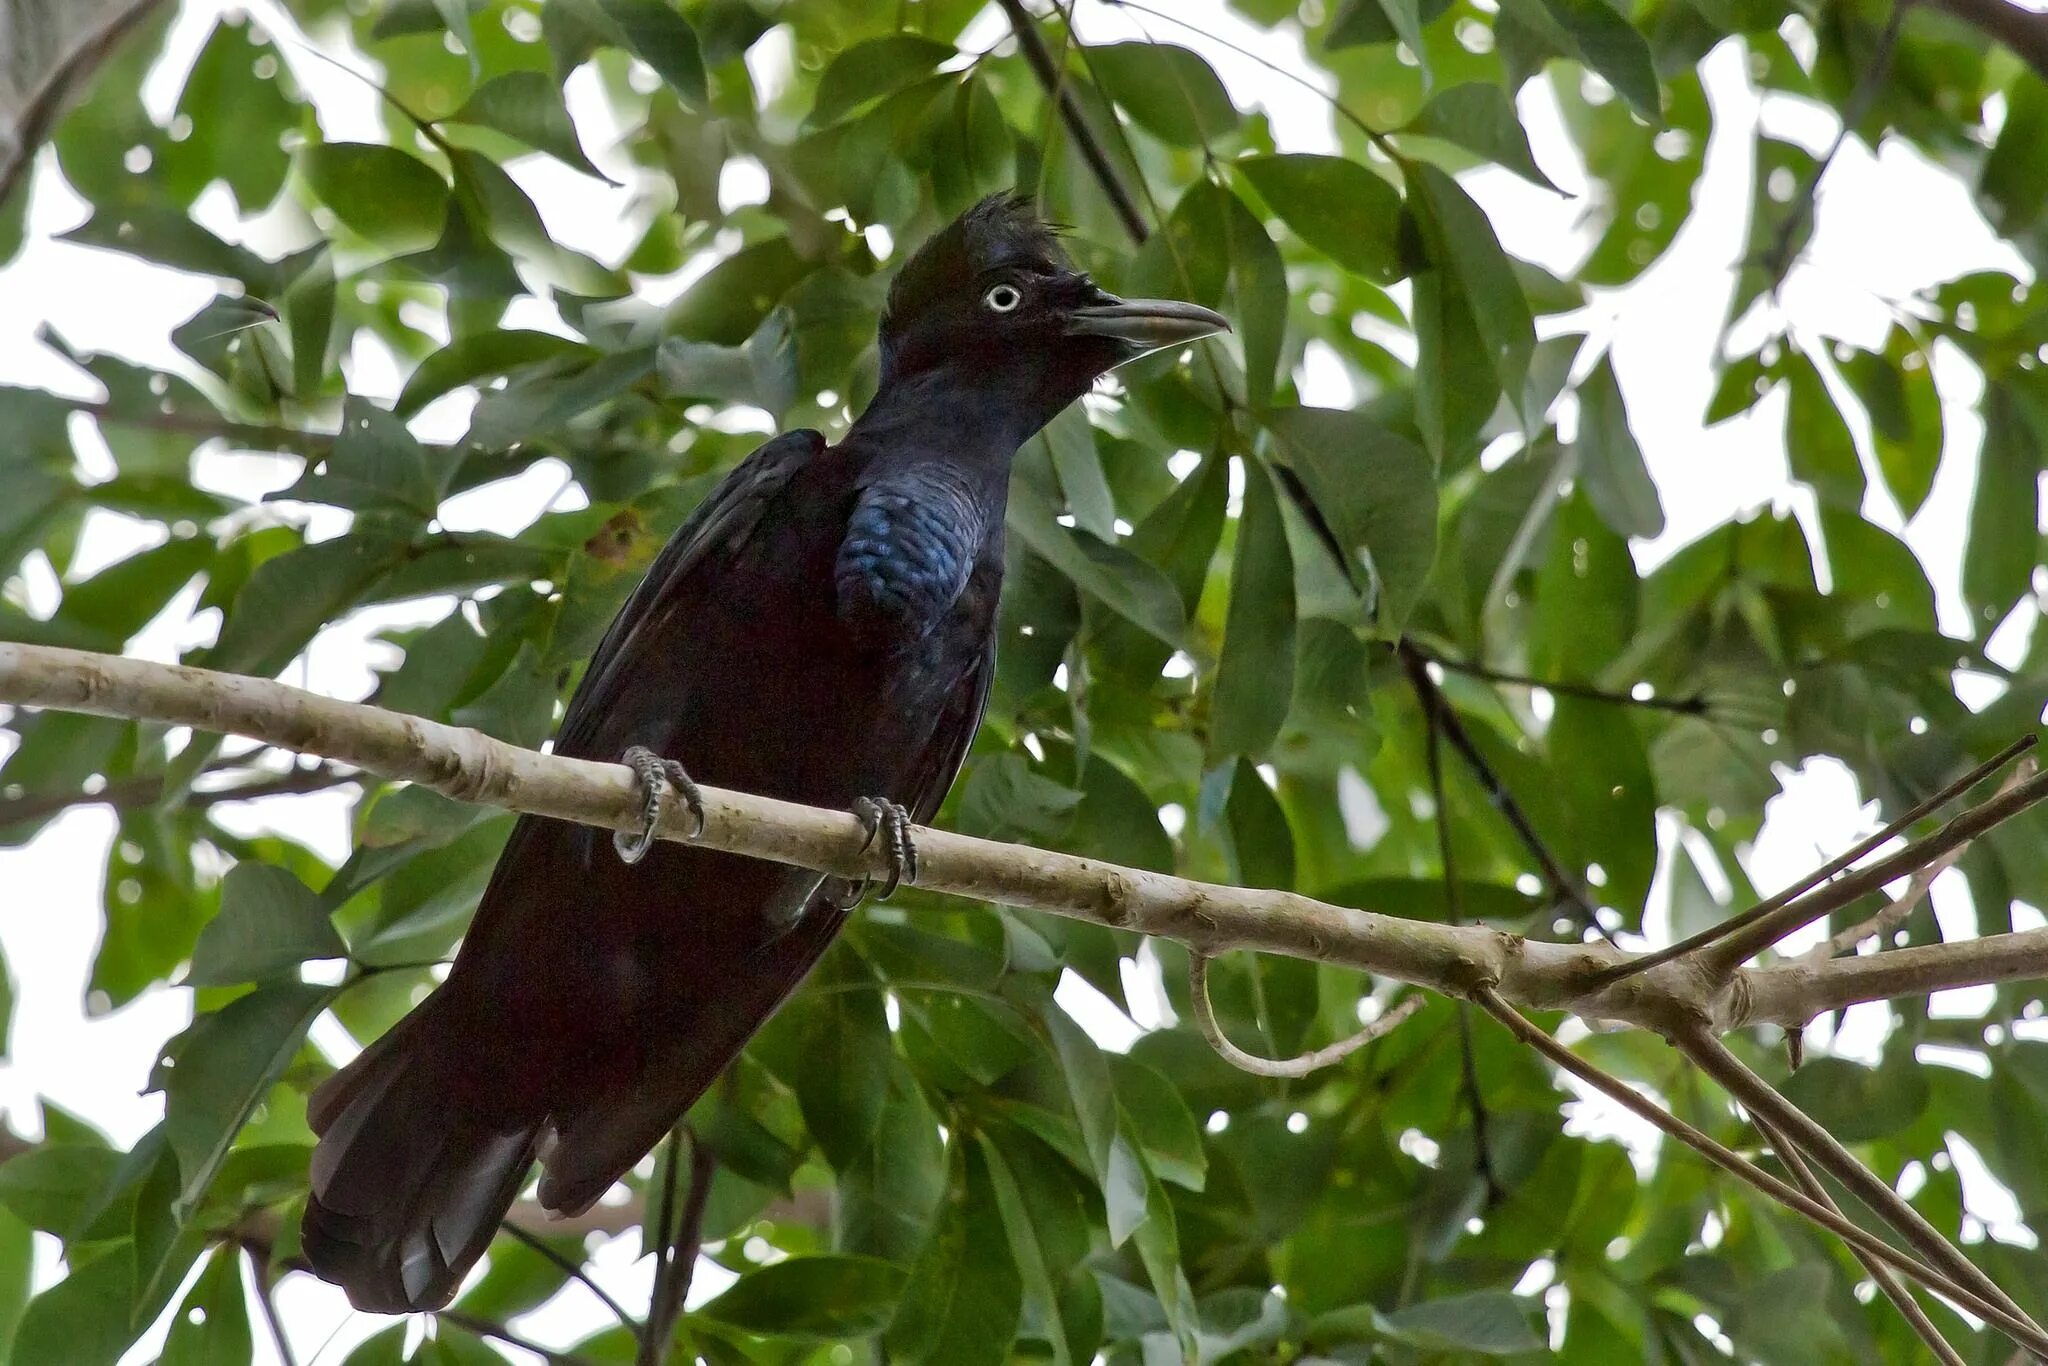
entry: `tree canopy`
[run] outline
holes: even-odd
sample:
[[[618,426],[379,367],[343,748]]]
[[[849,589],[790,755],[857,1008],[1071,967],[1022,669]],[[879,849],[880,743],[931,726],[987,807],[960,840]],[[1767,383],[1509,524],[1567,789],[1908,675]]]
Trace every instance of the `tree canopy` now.
[[[1235,335],[1132,365],[1019,453],[999,659],[988,718],[938,825],[1126,866],[1559,943],[1682,941],[1765,899],[1744,865],[1788,770],[1825,756],[1895,818],[2038,728],[2048,644],[1996,649],[2038,617],[2047,418],[2048,18],[1992,0],[1231,0],[1231,15],[1301,40],[1274,86],[1328,111],[1332,144],[1304,152],[1216,74],[1208,7],[1082,2],[1080,16],[1015,0],[289,0],[294,32],[230,11],[211,23],[166,117],[144,95],[199,6],[1,4],[0,258],[23,250],[29,196],[60,179],[85,205],[63,238],[217,283],[162,369],[41,334],[87,381],[63,391],[0,382],[0,639],[117,654],[168,613],[191,625],[184,663],[278,678],[337,622],[407,603],[420,624],[377,629],[372,704],[538,747],[605,626],[671,529],[774,427],[844,428],[876,384],[875,316],[904,250],[989,191],[1031,192],[1105,287],[1220,307]],[[1667,1143],[1573,1120],[1580,1084],[1478,1006],[1306,956],[1232,954],[1200,967],[1217,1031],[1268,1059],[1328,1046],[1394,1009],[1398,1024],[1305,1078],[1235,1068],[1205,1041],[1181,943],[907,887],[869,908],[619,1202],[557,1227],[520,1205],[478,1279],[422,1335],[394,1322],[346,1354],[349,1365],[537,1359],[525,1330],[610,1237],[665,1249],[654,1286],[556,1359],[736,1362],[1922,1362],[1932,1330],[1971,1363],[2010,1360],[2011,1336],[1928,1296],[1917,1328],[1842,1241]],[[86,801],[117,810],[90,990],[100,1009],[179,992],[194,1011],[150,1078],[164,1121],[127,1150],[50,1104],[0,1165],[0,1363],[112,1365],[144,1339],[174,1363],[263,1361],[307,1183],[306,1095],[339,1061],[307,1034],[323,1018],[367,1044],[414,1004],[452,950],[511,823],[507,812],[160,722],[20,708],[6,725],[0,840],[19,846]],[[2048,1047],[2038,983],[2006,972],[1959,1009],[1900,995],[1872,1055],[1839,1056],[1772,1025],[1727,1034],[1734,1069],[1640,1029],[1594,1033],[1557,1010],[1529,1018],[1705,1135],[1877,1228],[1835,1168],[1814,1179],[1736,1068],[1763,1074],[2023,1306],[2048,1309],[2048,1259],[1965,1210],[1962,1170],[1987,1172],[2028,1221],[2047,1204]],[[1818,143],[1761,130],[1707,423],[1781,411],[1789,498],[1730,519],[1649,564],[1667,513],[1599,327],[1600,299],[1655,270],[1686,226],[1716,133],[1710,54],[1732,48],[1753,88],[1826,114]],[[1963,274],[1905,301],[1878,343],[1791,328],[1777,304],[1842,141],[1905,146],[1962,185],[2021,267]],[[2038,927],[2048,899],[2048,817],[2025,809],[1949,852],[1980,938]],[[1555,194],[1564,157],[1582,184],[1586,250],[1568,270],[1518,258],[1476,186],[1502,172]],[[1959,582],[1968,624],[1942,630],[1928,569],[1896,531],[1958,461],[1971,488]],[[1922,878],[1843,900],[1824,927],[1891,946],[1943,942]],[[328,788],[353,794],[353,850],[343,862],[226,814]],[[543,468],[561,489],[522,530],[451,530],[448,502]],[[625,186],[621,249],[609,257],[563,240],[566,200]],[[1073,977],[1149,1028],[1106,1050],[1053,997]],[[75,573],[80,542],[107,515],[147,528],[145,550]],[[291,478],[260,489],[205,474],[223,450],[297,456]],[[311,85],[373,89],[374,131],[332,136]],[[1980,382],[1981,439],[1946,422],[1936,369]],[[32,1279],[35,1232],[62,1240],[62,1273]]]

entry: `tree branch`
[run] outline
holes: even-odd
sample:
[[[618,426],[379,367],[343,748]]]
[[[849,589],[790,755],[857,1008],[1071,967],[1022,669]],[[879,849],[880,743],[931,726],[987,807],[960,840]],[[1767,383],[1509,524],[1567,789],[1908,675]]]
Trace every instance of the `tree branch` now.
[[[1649,971],[1714,946],[1752,929],[1884,844],[2032,749],[2037,737],[2028,734],[1932,796],[1921,801],[1886,826],[1798,882],[1741,913],[1674,944],[1616,966],[1602,975],[1604,984],[1614,984],[1631,975]],[[1783,937],[1784,930],[1765,943]]]
[[[1998,1327],[2023,1346],[2048,1355],[2048,1335],[2028,1321],[1860,1228],[1834,1209],[1762,1170],[1733,1150],[1654,1103],[1617,1078],[1587,1062],[1521,1016],[1490,988],[1479,988],[1473,998],[1525,1044],[1703,1156],[1748,1185],[1839,1236],[1853,1248],[1889,1266]]]
[[[1925,0],[1933,7],[2005,44],[2043,79],[2048,81],[2048,13],[2026,9],[2003,0]]]
[[[1889,1266],[1852,1245],[1851,1252],[1943,1366],[1966,1366],[1964,1359],[1948,1342],[1912,1294],[1910,1289]],[[1751,1120],[1808,1196],[1839,1214],[1840,1210],[1797,1147],[1786,1140],[1780,1130],[1752,1113]]]
[[[2005,1291],[1910,1204],[1822,1127],[1734,1055],[1714,1035],[1698,1029],[1675,1036],[1672,1041],[1695,1064],[1755,1116],[1775,1129],[1908,1240],[1927,1262],[2040,1331]]]
[[[1395,648],[1429,723],[1439,729],[1444,740],[1448,741],[1483,789],[1494,806],[1536,862],[1554,898],[1577,911],[1584,921],[1613,943],[1575,877],[1566,871],[1481,751],[1428,671],[1429,657],[1404,640]]]
[[[1788,1022],[1857,1001],[2042,973],[2048,930],[1901,951],[1870,957],[1740,970],[1718,979],[1679,963],[1608,986],[1603,979],[1640,961],[1603,944],[1548,944],[1477,925],[1449,926],[1334,905],[1285,891],[1226,887],[1055,852],[920,828],[918,886],[1174,939],[1208,955],[1245,948],[1348,966],[1458,996],[1489,985],[1510,1001],[1672,1033],[1708,1022],[1724,1030],[1759,1020]],[[624,766],[536,753],[458,727],[311,694],[279,682],[51,647],[0,643],[0,701],[181,725],[318,754],[389,779],[416,782],[454,798],[615,830],[638,830],[642,805],[635,777]],[[671,809],[660,824],[660,837],[853,878],[886,876],[885,859],[853,815],[704,787],[706,826],[698,838],[689,812]],[[1940,842],[1924,841],[1872,870],[1887,878],[1903,875],[1901,863],[1938,857]],[[2008,807],[2048,779],[2039,777],[2001,800]],[[601,1205],[585,1218],[607,1228],[614,1216]],[[585,1223],[566,1220],[538,1231],[569,1233]],[[1991,822],[1973,812],[1970,834]]]
[[[1069,133],[1132,241],[1143,245],[1149,234],[1145,219],[1110,162],[1104,148],[1070,90],[1022,0],[997,0],[1012,28],[1025,59],[1049,99],[1053,100]]]
[[[1207,970],[1210,959],[1198,950],[1189,952],[1189,984],[1192,1007],[1198,1027],[1214,1050],[1229,1063],[1255,1075],[1276,1078],[1302,1078],[1325,1066],[1329,1066],[1388,1033],[1420,1009],[1426,999],[1418,995],[1404,1000],[1378,1019],[1344,1039],[1319,1049],[1287,1059],[1267,1059],[1244,1051],[1230,1041],[1215,1016],[1209,993]]]
[[[1448,671],[1494,684],[1531,689],[1617,706],[1659,710],[1683,715],[1704,716],[1709,712],[1709,704],[1703,696],[1669,698],[1654,696],[1637,697],[1631,693],[1616,692],[1577,682],[1542,679],[1493,669],[1483,665],[1446,656],[1411,639],[1407,643],[1412,652]]]

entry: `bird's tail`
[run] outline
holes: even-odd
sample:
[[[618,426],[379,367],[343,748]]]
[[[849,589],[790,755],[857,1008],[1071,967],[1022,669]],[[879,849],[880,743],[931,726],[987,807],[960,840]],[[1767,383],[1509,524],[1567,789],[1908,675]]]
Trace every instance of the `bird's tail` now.
[[[308,1118],[320,1140],[311,1163],[311,1194],[302,1225],[303,1252],[317,1274],[345,1289],[356,1308],[385,1314],[442,1308],[488,1245],[531,1167],[542,1116],[523,1121],[477,1115],[461,1098],[475,1090],[441,1041],[462,1033],[434,1027],[439,1001],[430,999],[329,1080],[312,1097]]]

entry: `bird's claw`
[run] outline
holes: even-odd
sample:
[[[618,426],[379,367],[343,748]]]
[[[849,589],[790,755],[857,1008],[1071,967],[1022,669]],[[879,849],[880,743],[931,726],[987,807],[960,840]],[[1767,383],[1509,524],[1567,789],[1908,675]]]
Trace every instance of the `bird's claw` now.
[[[908,810],[901,805],[882,798],[861,797],[853,803],[852,812],[867,833],[861,852],[873,847],[879,838],[890,865],[889,877],[878,895],[885,900],[905,881],[915,882],[918,875],[918,855],[911,831],[912,823]],[[863,879],[860,896],[865,897],[873,879]]]
[[[707,822],[701,791],[678,761],[666,758],[643,746],[635,745],[626,750],[620,761],[635,772],[642,792],[642,824],[637,831],[614,831],[613,840],[616,853],[625,864],[632,865],[641,861],[654,844],[657,830],[671,790],[679,794],[695,821],[692,838],[702,833]]]

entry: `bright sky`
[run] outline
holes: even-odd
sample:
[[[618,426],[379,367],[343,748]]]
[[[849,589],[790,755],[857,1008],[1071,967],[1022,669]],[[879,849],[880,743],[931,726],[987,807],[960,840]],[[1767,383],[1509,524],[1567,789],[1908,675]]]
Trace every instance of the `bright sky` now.
[[[1811,517],[1810,497],[1789,485],[1782,443],[1782,395],[1717,428],[1703,429],[1715,340],[1744,240],[1755,128],[1823,150],[1835,131],[1832,114],[1791,96],[1758,97],[1737,45],[1725,42],[1704,66],[1716,124],[1693,214],[1668,254],[1636,283],[1545,329],[1591,332],[1582,366],[1608,344],[1669,519],[1665,534],[1635,547],[1645,570],[1730,516],[1773,505]],[[157,992],[120,1011],[92,1017],[84,1004],[113,817],[88,807],[59,818],[27,849],[0,852],[0,882],[15,890],[0,939],[18,991],[12,1056],[0,1065],[0,1108],[16,1131],[37,1134],[36,1097],[47,1096],[127,1145],[161,1117],[161,1098],[138,1094],[158,1047],[190,1018],[184,992]],[[1875,157],[1854,141],[1843,148],[1822,190],[1813,245],[1782,291],[1783,314],[1801,335],[1878,344],[1899,301],[1957,275],[1993,267],[2030,279],[2024,263],[1986,228],[1962,183],[1894,142]],[[34,184],[27,247],[0,275],[0,382],[94,397],[93,384],[34,340],[46,323],[77,347],[188,370],[167,335],[215,294],[212,281],[52,240],[88,214],[45,152]],[[1547,86],[1537,82],[1520,97],[1539,163],[1567,195],[1559,198],[1491,168],[1464,175],[1511,251],[1566,272],[1588,249],[1586,178]],[[1869,515],[1903,534],[1930,572],[1944,629],[1964,631],[1960,561],[1981,425],[1973,410],[1981,387],[1973,368],[1943,343],[1934,350],[1950,448],[1926,507],[1904,526],[1879,480],[1870,482]],[[570,101],[592,156],[625,187],[612,191],[536,155],[512,165],[559,239],[616,263],[637,238],[634,167],[612,150],[611,122],[586,70],[570,80]],[[317,106],[328,139],[378,139],[373,92],[305,51],[305,39],[277,4],[186,0],[169,45],[143,90],[153,116],[167,122],[187,70],[219,14],[241,8],[280,38],[279,54]],[[1792,774],[1747,865],[1760,889],[1782,886],[1877,825],[1845,769],[1828,761]],[[1263,105],[1285,150],[1334,150],[1331,115],[1321,99],[1250,60],[1159,21],[1083,0],[1077,27],[1091,43],[1150,36],[1202,50],[1242,105]],[[357,699],[371,686],[369,633],[400,621],[436,620],[448,607],[441,599],[367,613],[327,630],[286,676],[325,694]],[[293,1276],[280,1301],[298,1361],[331,1365],[386,1321],[351,1312],[337,1290]],[[442,517],[449,527],[518,531],[558,495],[565,471],[545,467],[453,500]],[[347,798],[328,793],[223,809],[238,829],[284,831],[338,860],[347,850]],[[1257,30],[1211,0],[1176,0],[1175,13],[1282,66],[1319,80],[1294,39]],[[246,497],[278,489],[296,479],[296,459],[206,451],[196,465],[202,484]],[[1156,990],[1142,990],[1135,1023],[1071,977],[1060,998],[1108,1046],[1124,1046],[1165,1007]],[[607,1321],[593,1295],[575,1286],[518,1326],[536,1341],[562,1346]],[[196,215],[218,234],[272,253],[294,245],[280,215],[244,222],[219,184],[201,196]],[[80,542],[79,576],[150,544],[154,527],[96,512]],[[189,593],[146,630],[131,652],[160,659],[211,637],[213,619],[192,620]],[[645,1306],[650,1274],[629,1237],[600,1251],[595,1274],[630,1307]],[[1962,1158],[1971,1207],[1999,1237],[2027,1239],[2009,1195]],[[404,378],[387,352],[364,341],[347,362],[352,390],[388,401]],[[1350,389],[1333,356],[1312,351],[1302,377],[1307,401],[1342,405]],[[1966,889],[1953,872],[1936,884],[1936,909],[1951,936],[1974,927]],[[750,56],[758,80],[778,85],[791,55],[786,30],[775,30]],[[2021,655],[2039,609],[2025,603],[1994,639],[1993,656],[2010,663]],[[1854,1010],[1840,1047],[1867,1056],[1883,1030],[1882,1007]],[[735,162],[720,187],[728,206],[766,196],[758,166]],[[1578,1125],[1645,1143],[1640,1128],[1603,1106],[1583,1104]],[[20,588],[32,609],[49,611],[57,589],[47,563],[33,562]],[[460,433],[465,401],[451,397],[414,424],[427,436]],[[347,524],[335,509],[271,505],[328,536]],[[88,470],[112,472],[104,449],[80,418],[80,455]],[[970,51],[998,40],[1003,23],[992,8],[962,40]],[[521,303],[514,325],[560,328],[547,305]],[[59,1274],[56,1243],[40,1235],[39,1286]],[[352,1051],[337,1028],[314,1035],[339,1060]],[[693,1301],[723,1285],[725,1274],[705,1264]],[[687,278],[644,282],[650,296],[672,297]],[[154,1360],[163,1324],[127,1360]],[[1797,18],[1786,35],[1803,54],[1812,42]],[[1735,338],[1753,344],[1764,332],[1757,323]]]

